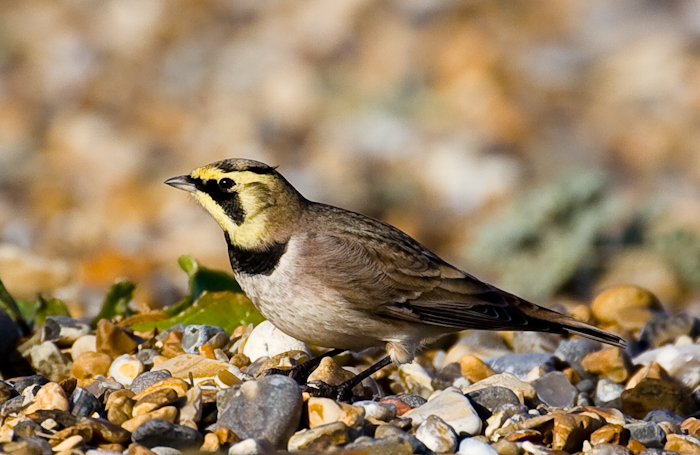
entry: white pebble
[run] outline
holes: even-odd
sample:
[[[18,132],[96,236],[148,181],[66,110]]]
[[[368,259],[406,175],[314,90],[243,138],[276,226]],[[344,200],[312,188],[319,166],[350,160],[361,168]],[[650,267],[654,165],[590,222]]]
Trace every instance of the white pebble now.
[[[275,327],[268,321],[264,321],[254,328],[247,340],[243,349],[243,353],[253,362],[264,356],[272,357],[285,352],[296,350],[305,352],[310,355],[310,351],[306,343],[298,340],[286,334]]]
[[[125,354],[116,358],[112,363],[109,369],[109,375],[117,382],[125,386],[129,386],[137,376],[144,372],[144,366],[142,362],[132,355]]]
[[[489,444],[472,438],[466,438],[461,441],[458,448],[457,455],[499,455],[497,451]]]
[[[84,335],[77,339],[73,344],[71,350],[71,356],[74,361],[80,354],[86,352],[96,352],[96,335]]]

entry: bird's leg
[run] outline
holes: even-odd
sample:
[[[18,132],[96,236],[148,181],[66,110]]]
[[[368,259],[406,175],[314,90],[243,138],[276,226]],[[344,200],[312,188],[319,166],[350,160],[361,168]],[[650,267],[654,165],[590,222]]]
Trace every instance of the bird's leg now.
[[[295,380],[298,384],[302,385],[306,384],[308,377],[318,366],[324,357],[332,357],[341,354],[347,350],[341,349],[334,349],[300,364],[288,370],[284,370],[276,368],[269,369],[265,371],[265,376],[280,374],[281,375],[285,375]]]
[[[304,387],[304,391],[308,392],[311,396],[330,398],[340,401],[352,401],[353,397],[352,391],[354,387],[361,383],[365,379],[374,373],[389,365],[392,361],[390,357],[386,355],[383,359],[366,369],[356,376],[336,386],[332,386],[321,381],[315,382],[313,387],[308,385]]]

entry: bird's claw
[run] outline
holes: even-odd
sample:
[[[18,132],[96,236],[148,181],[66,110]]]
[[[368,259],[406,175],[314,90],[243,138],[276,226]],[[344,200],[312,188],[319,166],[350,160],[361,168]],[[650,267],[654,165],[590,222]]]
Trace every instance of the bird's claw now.
[[[352,391],[353,385],[347,381],[339,385],[333,386],[321,381],[313,381],[312,383],[302,386],[302,391],[309,393],[313,397],[318,397],[329,398],[337,401],[346,402],[350,402],[354,401],[354,395]]]

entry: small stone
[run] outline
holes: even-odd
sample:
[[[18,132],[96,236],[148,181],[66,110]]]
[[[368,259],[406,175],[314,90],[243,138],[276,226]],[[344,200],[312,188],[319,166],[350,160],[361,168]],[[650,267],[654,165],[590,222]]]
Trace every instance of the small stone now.
[[[675,434],[669,434],[665,445],[664,446],[664,450],[674,451],[685,454],[693,454],[697,455],[700,454],[700,440],[693,437]]]
[[[435,415],[431,415],[422,423],[421,423],[416,431],[416,436],[420,441],[424,443],[426,447],[434,452],[445,453],[453,453],[457,447],[458,438],[453,429],[441,419]]]
[[[414,408],[409,405],[395,396],[390,396],[382,399],[378,402],[382,405],[388,405],[396,407],[396,415],[400,417]]]
[[[343,422],[347,427],[359,428],[364,424],[364,408],[339,402],[326,398],[310,397],[307,403],[309,424],[311,428],[335,422]]]
[[[251,363],[250,359],[242,353],[235,353],[230,357],[229,362],[230,364],[235,366],[242,370],[248,367]],[[255,440],[250,440],[253,441]]]
[[[88,418],[84,417],[79,419],[76,425],[79,428],[89,428],[93,435],[93,441],[95,440],[112,444],[121,444],[127,442],[130,438],[130,433],[119,426],[100,418]]]
[[[365,414],[365,419],[372,420],[379,422],[388,422],[394,419],[397,414],[397,409],[395,405],[387,403],[380,403],[373,401],[358,401],[352,404],[354,406],[363,407]]]
[[[50,382],[40,387],[41,388],[35,396],[33,402],[24,410],[25,414],[31,414],[39,410],[49,410],[70,411],[70,404],[64,390],[55,382]]]
[[[181,407],[178,423],[181,425],[187,426],[194,429],[198,429],[198,424],[202,418],[203,404],[203,396],[202,389],[198,386],[196,386],[187,391],[185,404]]]
[[[166,446],[178,449],[197,448],[202,444],[203,437],[199,431],[164,420],[158,419],[154,419],[146,422],[132,432],[132,440],[137,443],[147,447]]]
[[[504,387],[509,389],[515,393],[521,401],[521,404],[536,398],[536,390],[528,383],[520,380],[511,374],[507,373],[502,373],[494,375],[462,389],[464,393],[468,393],[488,387]]]
[[[253,329],[245,344],[242,353],[248,357],[253,362],[262,356],[272,357],[279,354],[290,351],[302,351],[310,355],[309,347],[304,343],[286,334],[275,327],[268,321],[263,321]]]
[[[696,437],[694,438],[699,438],[700,434],[700,420],[694,417],[689,417],[682,422],[680,426],[686,432],[691,436]]]
[[[156,453],[141,445],[134,443],[129,445],[127,452],[126,450],[126,455],[157,455]],[[179,454],[166,453],[165,455],[177,455]]]
[[[193,354],[197,354],[199,347],[207,343],[211,338],[220,333],[222,333],[228,338],[224,329],[220,327],[211,325],[199,325],[193,324],[186,327],[183,333],[182,342],[182,347],[186,353]]]
[[[228,455],[267,455],[276,454],[277,452],[269,442],[265,440],[255,439],[249,438],[233,444],[229,447]]]
[[[57,382],[70,377],[71,366],[71,362],[68,357],[63,355],[55,344],[50,342],[45,342],[31,347],[24,357],[28,355],[32,366],[36,371],[44,375],[52,381]]]
[[[614,444],[606,443],[600,443],[590,448],[590,450],[585,450],[585,444],[584,447],[584,453],[587,455],[635,455],[632,451],[623,445]]]
[[[53,447],[54,452],[60,452],[69,450],[75,447],[80,444],[85,442],[81,435],[75,435],[67,438],[57,445]]]
[[[227,371],[231,373],[236,377],[242,376],[240,370],[226,362],[206,358],[202,356],[190,354],[183,354],[160,363],[153,367],[152,371],[166,370],[170,372],[173,378],[189,379],[190,375],[194,379],[195,385],[207,381],[215,382],[218,375],[223,371]]]
[[[622,385],[607,379],[600,379],[597,384],[594,398],[594,402],[597,406],[619,408],[621,405],[621,395],[624,390]]]
[[[142,362],[138,360],[135,356],[128,354],[124,354],[114,359],[109,369],[109,375],[117,382],[125,386],[129,386],[135,378],[144,372],[145,368]]]
[[[178,398],[177,392],[170,388],[162,388],[144,396],[136,402],[133,408],[132,415],[135,417],[146,414],[164,406],[174,403]]]
[[[414,452],[409,442],[383,438],[377,438],[377,439],[366,436],[361,436],[343,448],[351,453],[357,453],[375,455],[413,455]]]
[[[645,378],[640,381],[638,385],[631,389],[623,391],[621,395],[622,411],[635,418],[640,419],[644,418],[650,411],[658,409],[666,409],[679,415],[686,416],[697,411],[697,407],[691,397],[678,386],[672,383],[665,382],[657,379]]]
[[[520,401],[516,394],[509,389],[504,387],[488,387],[465,394],[483,418],[487,418],[494,413],[497,408],[505,403],[510,403],[519,405]],[[482,411],[481,408],[485,409],[486,412]]]
[[[628,330],[638,330],[653,317],[652,311],[664,311],[658,300],[650,291],[635,285],[621,285],[609,289],[599,294],[591,304],[591,310],[596,319],[607,325],[617,325]]]
[[[151,448],[151,452],[156,455],[182,455],[183,453],[181,451],[171,447],[161,446],[156,446]],[[144,446],[140,446],[138,447],[142,447]],[[132,444],[135,445],[137,444]],[[144,449],[147,450],[149,449]]]
[[[423,405],[423,404],[427,403],[427,399],[421,396],[413,394],[399,394],[392,396],[395,398],[407,404],[412,408],[416,408]]]
[[[136,358],[144,364],[148,369],[154,366],[156,358],[160,357],[160,351],[153,349],[140,349],[136,354]]]
[[[200,452],[218,452],[221,446],[220,442],[216,434],[212,433],[208,433],[204,435],[204,440],[200,448]]]
[[[491,368],[498,373],[508,373],[523,381],[527,381],[529,373],[534,369],[538,369],[545,373],[551,371],[555,371],[556,358],[552,354],[540,353],[528,353],[524,354],[513,354],[505,355],[501,357],[493,359],[490,363]]]
[[[674,413],[667,410],[653,410],[646,415],[643,420],[645,421],[654,422],[658,423],[665,422],[669,423],[673,425],[680,425],[684,422],[684,418]]]
[[[84,335],[79,338],[72,344],[71,351],[71,356],[74,361],[82,354],[86,352],[97,352],[96,343],[96,335]]]
[[[70,398],[71,406],[71,413],[77,417],[89,417],[102,408],[101,402],[93,395],[84,388],[78,386],[74,391]]]
[[[459,364],[463,377],[474,383],[486,378],[495,374],[494,370],[480,359],[474,355],[468,354],[460,358]]]
[[[586,356],[601,349],[601,343],[589,339],[579,338],[578,339],[562,340],[554,354],[559,359],[569,364],[583,379],[592,377],[593,376],[582,367],[581,363]]]
[[[242,438],[266,439],[275,446],[286,446],[286,442],[298,427],[301,415],[303,401],[298,384],[289,377],[278,375],[274,375],[257,380],[248,381],[239,386],[224,408],[219,408],[218,426],[228,428]]]
[[[398,379],[398,383],[402,385],[403,390],[405,393],[417,395],[427,399],[434,391],[432,384],[434,375],[419,364],[414,361],[410,363],[400,365],[397,371]]]
[[[630,440],[628,444],[627,443],[627,447],[634,455],[638,455],[645,451],[651,451],[644,453],[650,455],[656,454],[658,449],[648,449],[640,442],[636,440]],[[664,455],[663,454],[658,455]],[[667,454],[670,455],[672,454]]]
[[[474,438],[464,438],[460,443],[457,451],[457,455],[498,455],[499,453],[489,444],[485,442],[478,440]]]
[[[578,394],[578,390],[571,384],[565,374],[561,372],[555,371],[546,374],[530,384],[535,388],[538,398],[545,404],[550,407],[563,408],[573,407],[576,398]]]
[[[448,388],[434,396],[425,404],[406,413],[403,417],[410,418],[415,426],[419,425],[431,415],[435,415],[443,419],[447,424],[451,426],[458,435],[462,436],[463,434],[474,435],[479,434],[482,425],[481,420],[469,401],[458,389],[452,388]]]
[[[598,444],[616,444],[624,446],[628,443],[628,433],[624,431],[623,425],[613,424],[606,424],[592,433],[590,437],[590,443],[594,446]]]
[[[154,392],[154,391],[165,388],[169,388],[175,390],[179,397],[185,396],[190,387],[190,385],[183,379],[172,377],[167,378],[150,385],[142,390],[133,397],[136,401],[140,400],[144,396]]]
[[[17,393],[22,394],[26,388],[31,387],[36,385],[43,386],[51,381],[45,376],[41,374],[32,375],[23,377],[17,379],[14,383],[13,388]]]
[[[337,386],[355,377],[355,374],[342,368],[330,357],[325,357],[318,366],[307,379],[307,382],[320,381],[332,386]],[[362,385],[358,384],[353,390],[354,395],[362,396],[364,393]]]
[[[48,341],[53,342],[58,346],[66,347],[70,346],[82,336],[88,335],[91,331],[89,324],[78,321],[67,316],[48,316],[42,328],[42,342]]]
[[[392,424],[384,424],[377,427],[375,431],[375,438],[401,444],[408,443],[415,454],[425,454],[429,453],[429,449],[419,440],[411,434],[407,433],[407,432],[410,427],[410,419],[407,420],[409,424],[407,428],[402,429]]]
[[[627,380],[630,375],[631,367],[630,359],[622,349],[615,347],[610,347],[599,351],[588,354],[582,361],[582,366],[586,371],[596,375],[600,375],[615,382],[621,383]]]
[[[108,420],[114,424],[121,425],[125,422],[133,417],[133,407],[136,402],[132,397],[135,395],[133,391],[126,389],[122,389],[111,393],[108,398],[105,406],[108,412],[107,415]]]
[[[516,443],[510,442],[504,439],[501,439],[490,446],[497,451],[499,455],[520,455],[521,453],[520,447]]]
[[[74,377],[78,379],[91,379],[99,375],[106,376],[108,373],[112,360],[109,355],[101,352],[96,352],[88,351],[79,355],[74,361],[71,372]]]
[[[131,336],[131,334],[124,328],[117,325],[106,319],[101,319],[98,323],[98,327],[96,333],[96,348],[98,352],[103,352],[114,358],[124,354],[130,354],[136,351],[138,344]]]
[[[170,422],[174,422],[177,416],[178,409],[173,406],[165,406],[149,413],[140,415],[128,420],[121,425],[123,429],[133,433],[138,428],[145,424],[147,422],[155,419],[158,420],[162,420]],[[141,443],[135,440],[133,441]],[[153,445],[159,445],[158,443]]]
[[[556,413],[554,419],[554,424],[552,448],[556,450],[561,450],[572,453],[579,451],[583,443],[594,431],[602,426],[602,420],[583,414],[572,414]]]
[[[672,380],[669,374],[656,362],[652,361],[647,365],[642,366],[628,381],[625,388],[630,389],[635,387],[642,379],[647,378],[659,379],[670,383]]]
[[[320,452],[327,451],[330,447],[343,445],[349,442],[349,429],[344,423],[337,421],[337,422],[325,424],[308,429],[300,430],[291,436],[287,445],[288,452]]]
[[[146,388],[156,383],[166,379],[172,377],[171,373],[167,370],[157,370],[155,371],[149,371],[142,374],[136,377],[129,386],[128,388],[136,394],[140,393],[142,391]]]
[[[624,425],[624,428],[630,432],[630,439],[638,441],[646,447],[649,448],[663,449],[667,439],[666,434],[658,424],[651,422],[637,422]]]
[[[89,384],[83,386],[91,393],[96,397],[101,400],[105,395],[114,391],[123,389],[123,386],[115,381],[109,380],[102,376],[98,376],[89,382]]]
[[[287,370],[303,363],[310,359],[310,357],[305,351],[288,351],[271,357],[264,356],[259,358],[247,368],[247,374],[259,378],[266,375],[265,371],[271,369],[280,369]]]

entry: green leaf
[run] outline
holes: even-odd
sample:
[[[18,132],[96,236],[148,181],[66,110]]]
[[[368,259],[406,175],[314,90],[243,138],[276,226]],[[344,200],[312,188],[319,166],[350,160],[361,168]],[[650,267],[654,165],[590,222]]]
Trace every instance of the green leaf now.
[[[91,325],[93,329],[97,327],[98,321],[102,319],[112,319],[116,316],[127,317],[134,313],[128,308],[128,304],[132,299],[135,286],[133,283],[124,281],[125,282],[118,282],[111,286],[106,296],[100,312],[96,318],[92,321]]]
[[[15,321],[22,331],[23,336],[29,335],[30,329],[19,308],[17,303],[5,287],[1,280],[0,283],[0,307]]]
[[[256,325],[263,321],[263,317],[248,298],[241,292],[227,291],[214,292],[205,291],[197,301],[180,313],[166,320],[150,323],[143,323],[135,324],[132,328],[138,331],[146,331],[156,328],[163,330],[177,323],[192,324],[207,324],[214,325],[224,328],[229,334],[240,325],[246,325],[250,323]]]
[[[48,316],[71,316],[65,304],[61,300],[54,298],[48,300],[39,294],[37,301],[37,307],[33,319],[35,327],[42,326]]]
[[[164,310],[169,316],[175,316],[191,305],[196,300],[206,291],[213,292],[226,291],[241,292],[240,286],[232,276],[225,272],[211,269],[199,265],[195,259],[188,255],[184,255],[179,258],[178,262],[180,266],[189,276],[189,284],[190,294],[177,304]]]

